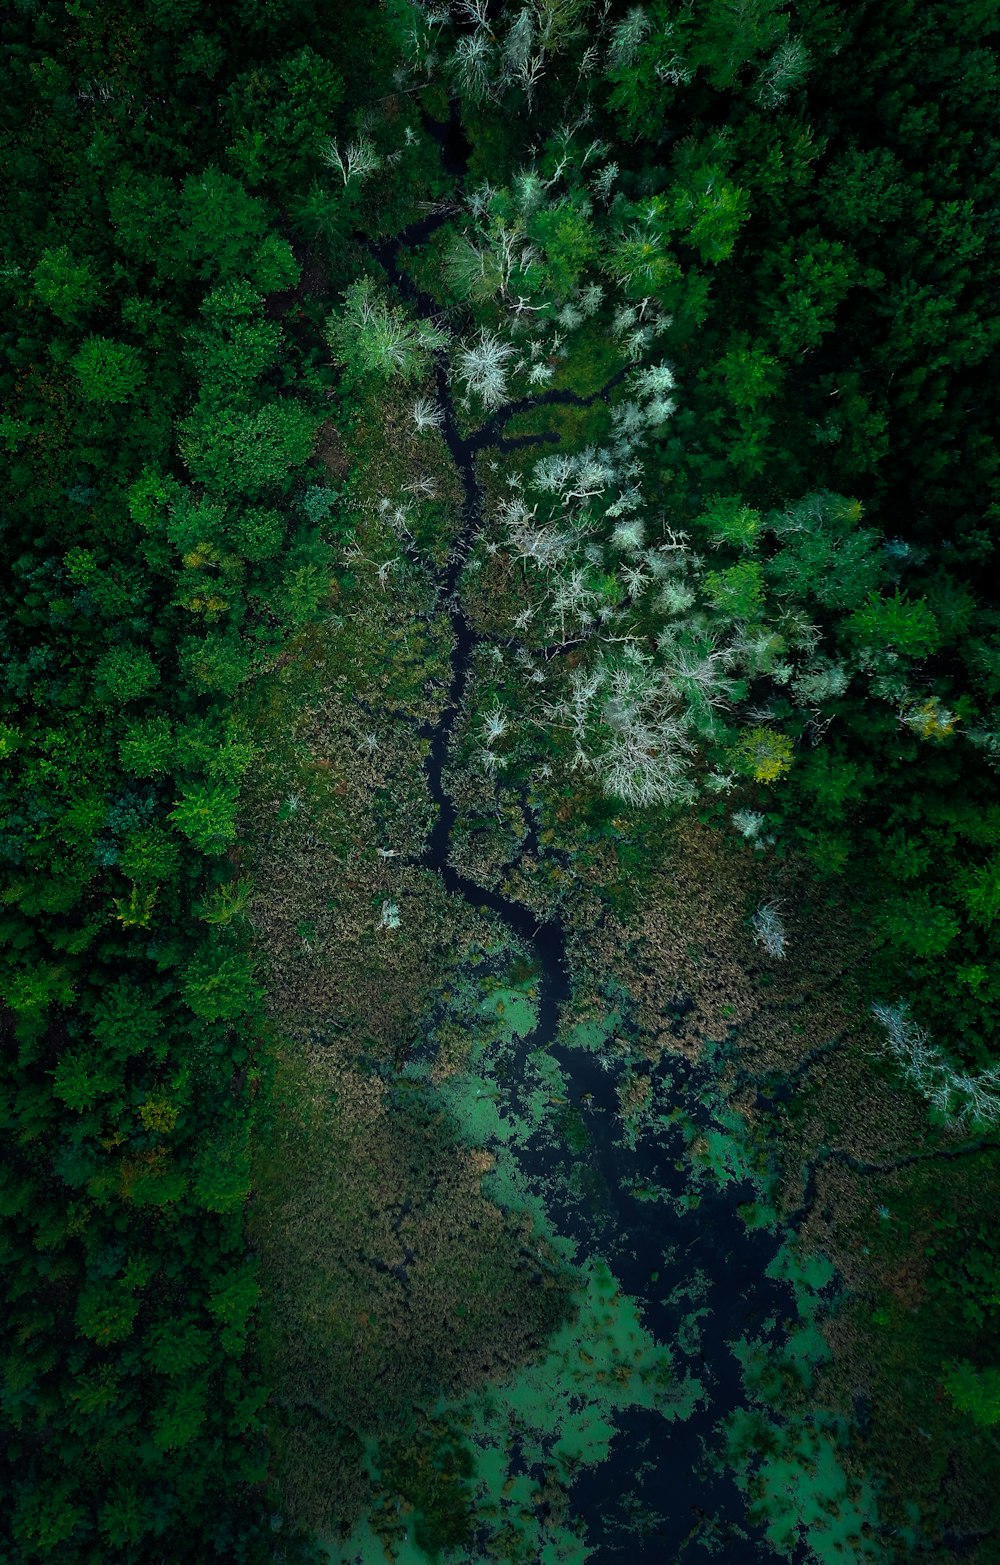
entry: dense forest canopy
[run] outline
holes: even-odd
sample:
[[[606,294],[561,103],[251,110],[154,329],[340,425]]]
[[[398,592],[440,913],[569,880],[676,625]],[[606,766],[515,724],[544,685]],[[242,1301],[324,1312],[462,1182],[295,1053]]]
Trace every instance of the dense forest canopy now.
[[[290,675],[329,663],[371,726],[399,707],[437,768],[416,836],[429,842],[446,794],[496,822],[532,803],[531,852],[569,908],[574,873],[614,917],[639,908],[672,822],[693,817],[764,868],[794,864],[822,900],[851,906],[880,1081],[911,1083],[942,1146],[995,1147],[1000,1119],[1000,611],[997,604],[997,7],[993,0],[683,0],[316,4],[316,0],[143,0],[127,10],[101,0],[4,7],[3,418],[0,753],[3,761],[3,1398],[6,1452],[0,1554],[16,1562],[318,1559],[315,1517],[282,1488],[289,1433],[264,1241],[251,1228],[281,1182],[272,1156],[290,1087],[253,867],[271,851],[254,803],[280,749],[273,714]],[[921,1237],[947,1339],[915,1338],[948,1417],[994,1477],[1000,1412],[1000,1237],[990,1216],[989,1163],[978,1205]],[[471,1470],[451,1434],[426,1471],[384,1443],[380,1482],[424,1518],[420,1558],[457,1546],[471,1523],[426,1499],[443,1471],[456,1494]],[[547,1298],[522,1322],[525,1360],[565,1317],[560,1266],[536,1246]],[[781,963],[789,937],[781,902],[761,900],[747,928],[763,959]],[[373,943],[406,922],[389,893],[368,898]],[[513,1290],[510,1233],[497,1218],[489,1276]],[[473,524],[459,521],[458,450],[480,485]],[[368,1430],[343,1425],[336,1460],[363,1471]],[[379,687],[364,671],[398,634],[411,637]],[[318,780],[331,820],[347,820],[349,784]],[[842,1560],[903,1558],[889,1533]],[[384,837],[382,860],[434,865]],[[468,897],[485,882],[466,867],[448,890]],[[289,786],[276,807],[283,822],[305,807]],[[378,802],[389,821],[396,778],[385,777]]]

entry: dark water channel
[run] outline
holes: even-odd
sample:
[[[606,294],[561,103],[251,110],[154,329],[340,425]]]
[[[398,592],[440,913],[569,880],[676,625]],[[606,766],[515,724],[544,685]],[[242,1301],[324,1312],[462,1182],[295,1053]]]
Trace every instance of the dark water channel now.
[[[745,1402],[740,1366],[728,1344],[751,1334],[781,1344],[783,1322],[795,1314],[789,1287],[764,1275],[780,1243],[772,1233],[748,1231],[736,1208],[758,1195],[752,1185],[719,1187],[706,1180],[697,1210],[682,1208],[691,1175],[677,1140],[641,1139],[634,1150],[622,1143],[616,1088],[625,1064],[557,1041],[561,1014],[570,993],[566,930],[558,916],[541,923],[527,906],[461,875],[449,861],[449,843],[459,812],[444,783],[453,729],[460,712],[478,639],[467,618],[458,592],[459,576],[482,517],[482,497],[474,467],[475,454],[484,448],[510,449],[502,427],[514,412],[558,401],[583,401],[567,392],[552,391],[501,408],[476,434],[461,434],[443,355],[436,365],[437,395],[444,413],[443,434],[464,488],[463,526],[438,585],[449,616],[453,643],[448,700],[437,722],[422,731],[430,746],[424,766],[437,817],[419,863],[439,875],[450,893],[491,912],[534,959],[540,974],[536,1026],[507,1056],[504,1088],[516,1113],[527,1060],[535,1050],[546,1050],[564,1073],[570,1102],[586,1120],[587,1151],[576,1154],[540,1131],[517,1154],[528,1184],[544,1193],[553,1229],[577,1242],[580,1256],[600,1255],[641,1309],[644,1326],[665,1345],[675,1341],[691,1302],[668,1297],[697,1272],[705,1278],[700,1353],[690,1367],[706,1387],[707,1399],[688,1418],[669,1423],[657,1412],[636,1409],[615,1414],[618,1431],[607,1462],[585,1470],[573,1487],[572,1506],[598,1561],[627,1560],[632,1565],[667,1565],[713,1554],[729,1565],[760,1565],[793,1557],[775,1553],[746,1519],[745,1502],[732,1477],[709,1462],[719,1420]],[[438,308],[397,265],[398,251],[424,242],[446,216],[434,213],[373,250],[393,285],[426,317]],[[697,1097],[705,1076],[673,1056],[652,1069],[671,1101],[696,1121],[707,1116]],[[454,118],[451,125],[434,127],[449,172],[465,172],[461,136]],[[585,1158],[587,1199],[552,1198],[552,1190],[568,1189],[574,1158]],[[657,1516],[653,1525],[636,1528],[624,1503],[627,1495]],[[678,1201],[642,1199],[649,1185],[666,1191]]]

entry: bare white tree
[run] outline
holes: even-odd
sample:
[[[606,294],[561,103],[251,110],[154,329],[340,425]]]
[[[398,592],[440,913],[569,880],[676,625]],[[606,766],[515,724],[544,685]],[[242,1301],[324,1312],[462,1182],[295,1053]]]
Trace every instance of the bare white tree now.
[[[495,62],[495,53],[492,41],[484,30],[478,30],[459,39],[453,57],[457,76],[462,91],[475,101],[482,100],[489,95]]]
[[[357,140],[349,144],[342,150],[334,139],[329,139],[322,147],[321,156],[324,163],[338,171],[345,186],[353,179],[361,181],[382,167],[384,162],[371,139],[361,135]]]
[[[760,71],[753,94],[758,103],[770,110],[779,107],[802,81],[807,73],[809,62],[809,54],[800,38],[793,36],[785,39]]]
[[[943,1050],[932,1041],[928,1032],[913,1019],[907,1001],[901,1000],[894,1004],[875,1002],[871,1010],[885,1031],[887,1049],[901,1067],[904,1077],[912,1083],[942,1115],[971,1126],[991,1126],[1000,1123],[1000,1064],[975,1074],[961,1071],[949,1061]]]
[[[417,433],[425,433],[431,430],[439,430],[442,426],[444,417],[443,410],[438,403],[427,397],[423,396],[416,398],[411,407],[411,416]]]
[[[490,747],[505,734],[508,727],[508,719],[497,702],[491,709],[483,714],[483,728],[486,745]]]
[[[630,9],[626,15],[613,29],[608,54],[608,65],[613,70],[628,69],[634,62],[640,46],[649,33],[651,24],[646,12],[640,5]]]
[[[754,939],[772,958],[783,959],[786,954],[786,929],[779,912],[779,904],[775,902],[761,903],[752,915],[751,924]]]
[[[732,813],[731,818],[733,824],[736,829],[745,840],[755,842],[759,840],[766,823],[766,817],[761,813],[747,809],[740,809]]]
[[[486,410],[502,405],[507,395],[507,378],[509,361],[515,356],[516,350],[513,345],[488,328],[482,328],[476,339],[457,350],[455,364],[458,374],[465,384],[467,398],[473,394],[477,395]]]

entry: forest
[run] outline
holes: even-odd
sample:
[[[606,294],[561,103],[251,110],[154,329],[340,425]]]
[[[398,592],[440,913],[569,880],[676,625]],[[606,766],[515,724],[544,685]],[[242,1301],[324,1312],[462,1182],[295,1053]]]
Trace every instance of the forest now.
[[[996,1565],[1000,1558],[1000,414],[1000,17],[993,0],[172,0],[13,0],[4,7],[0,571],[0,1206],[3,1459],[0,1558],[14,1565],[698,1565]]]

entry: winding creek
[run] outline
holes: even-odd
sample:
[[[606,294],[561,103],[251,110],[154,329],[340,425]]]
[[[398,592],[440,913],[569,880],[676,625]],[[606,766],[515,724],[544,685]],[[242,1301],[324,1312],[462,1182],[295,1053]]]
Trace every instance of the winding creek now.
[[[792,1514],[777,1545],[766,1537],[767,1514],[756,1526],[747,1520],[746,1472],[758,1453],[745,1454],[742,1485],[734,1463],[718,1459],[720,1422],[747,1405],[746,1365],[786,1354],[793,1334],[801,1341],[831,1302],[832,1268],[805,1280],[789,1271],[789,1230],[776,1222],[752,1230],[737,1208],[761,1199],[761,1179],[732,1125],[722,1126],[709,1072],[671,1055],[649,1068],[648,1093],[653,1109],[642,1134],[623,1138],[618,1096],[628,1051],[603,1052],[564,1023],[572,981],[567,929],[558,914],[541,923],[529,907],[460,873],[450,861],[450,842],[461,812],[446,784],[450,745],[479,639],[463,608],[458,581],[481,519],[483,498],[474,466],[478,451],[512,449],[502,428],[514,413],[555,401],[585,400],[556,390],[506,405],[473,435],[461,433],[443,357],[435,368],[445,441],[464,489],[461,532],[437,583],[450,620],[452,647],[448,696],[437,722],[424,728],[426,781],[437,815],[418,864],[439,876],[450,894],[493,914],[515,951],[530,959],[536,972],[531,1022],[481,1059],[475,1098],[491,1100],[480,1144],[508,1159],[574,1266],[610,1272],[615,1298],[629,1301],[643,1336],[671,1354],[672,1390],[652,1396],[621,1397],[609,1416],[613,1429],[599,1456],[565,1463],[568,1525],[580,1549],[547,1548],[545,1560],[623,1561],[664,1565],[714,1554],[730,1565],[799,1560],[878,1560],[872,1549],[820,1551],[814,1535]],[[374,250],[394,287],[427,317],[437,309],[398,265],[399,250],[424,241],[444,217],[432,214]],[[568,1145],[534,1109],[542,1071],[549,1093],[581,1129]],[[717,1178],[694,1178],[687,1150],[695,1134],[708,1134],[717,1152]],[[510,1484],[538,1467],[523,1440],[509,1459]],[[570,1419],[586,1417],[586,1397],[577,1391],[564,1403]],[[627,1002],[623,1000],[608,1029],[628,1038]],[[455,125],[438,128],[446,157],[455,160]],[[801,1476],[792,1462],[786,1484],[791,1492]],[[526,810],[528,846],[538,845]],[[518,444],[557,437],[522,436]],[[777,1500],[794,1513],[798,1500]],[[483,1559],[486,1552],[447,1558]]]

